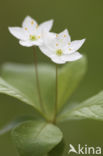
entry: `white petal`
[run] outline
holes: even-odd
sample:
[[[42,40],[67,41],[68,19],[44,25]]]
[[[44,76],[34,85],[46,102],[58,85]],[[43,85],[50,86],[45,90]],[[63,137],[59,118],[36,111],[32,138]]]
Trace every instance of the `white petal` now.
[[[64,60],[68,62],[69,61],[75,61],[83,57],[82,56],[79,52],[78,52],[74,52],[76,53],[73,53],[69,55],[65,55]]]
[[[80,50],[80,47],[84,44],[85,40],[86,39],[84,39],[80,40],[72,41],[70,46],[69,47],[73,53],[74,52],[78,50],[79,48]]]
[[[42,32],[42,37],[45,43],[47,43],[52,40],[55,39],[56,39],[56,33],[50,32],[48,32],[44,30]]]
[[[18,42],[20,43],[20,45],[27,47],[36,46],[40,46],[42,43],[41,39],[39,42],[39,40],[37,41],[31,41],[27,40],[29,41],[22,41]]]
[[[59,56],[53,55],[51,58],[52,61],[57,64],[62,64],[66,63],[66,60],[62,59],[62,56]]]
[[[67,29],[64,30],[64,31],[58,34],[57,39],[61,40],[66,44],[68,44],[71,40],[71,38]]]
[[[51,56],[52,52],[49,48],[42,45],[43,46],[39,46],[40,49],[42,53],[49,57]]]
[[[36,21],[32,18],[29,16],[27,16],[24,20],[22,24],[22,26],[25,30],[26,28],[30,35],[31,34],[32,34],[36,32],[37,30],[38,25]]]
[[[23,22],[22,25],[24,27],[30,28],[28,27],[32,25],[32,24],[36,26],[37,24],[37,23],[34,19],[29,16],[27,16],[27,18],[26,16]]]
[[[50,21],[43,22],[43,23],[39,25],[39,29],[42,30],[50,31],[53,25],[53,20],[48,20]]]
[[[55,48],[53,48],[52,41],[54,44],[53,40],[54,42],[54,34],[50,33],[45,33],[47,34],[43,35],[43,44],[39,46],[40,49],[42,53],[48,56],[49,57],[54,54],[52,53],[55,53]]]
[[[42,52],[49,57],[50,56],[54,53],[55,53],[55,49],[56,45],[55,41],[56,35],[55,33],[47,32],[43,31],[43,38],[42,38],[43,40],[43,44],[40,46],[39,47]],[[54,47],[54,45],[55,45],[55,46]]]
[[[41,33],[41,34],[44,44],[48,44],[49,41],[50,43],[52,39],[56,38],[56,33],[50,32],[45,31],[47,30],[43,30]]]
[[[69,45],[66,46],[62,48],[63,52],[63,54],[67,54],[68,55],[73,53],[73,51],[71,50],[72,49],[67,46]]]
[[[18,27],[10,27],[8,28],[10,33],[15,37],[21,40],[27,40],[29,38],[29,34],[22,28]]]

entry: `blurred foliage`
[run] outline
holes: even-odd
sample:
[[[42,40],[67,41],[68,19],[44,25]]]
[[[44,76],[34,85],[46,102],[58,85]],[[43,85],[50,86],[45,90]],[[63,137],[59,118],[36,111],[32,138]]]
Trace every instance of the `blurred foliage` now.
[[[0,35],[1,35],[0,40],[0,63],[9,62],[32,63],[33,61],[33,57],[32,48],[28,48],[22,47],[18,44],[18,41],[14,37],[9,34],[7,27],[10,26],[19,26],[26,15],[29,15],[36,19],[39,23],[52,18],[55,20],[53,31],[58,32],[62,31],[63,29],[68,28],[73,39],[81,39],[85,37],[87,40],[84,45],[79,51],[86,54],[88,58],[88,69],[87,74],[80,86],[71,99],[71,101],[81,101],[97,93],[103,89],[103,74],[102,70],[103,64],[103,48],[102,44],[103,28],[103,0],[77,0],[79,1],[73,0],[54,0],[50,1],[46,0],[21,0],[23,1],[17,0],[0,0]],[[68,145],[70,143],[74,145],[79,144],[86,144],[96,146],[102,146],[103,142],[103,123],[101,122],[89,120],[90,121],[86,120],[82,121],[71,121],[61,125],[60,126],[65,134],[65,138],[67,143],[66,154],[68,150]],[[0,94],[0,127],[16,117],[20,115],[27,114],[33,114],[33,110],[27,106],[23,104],[17,100]],[[0,137],[0,155],[5,156],[16,156],[16,151],[9,134],[5,134],[7,135]],[[44,62],[49,60],[42,54],[38,51],[38,55],[39,61],[43,60]]]

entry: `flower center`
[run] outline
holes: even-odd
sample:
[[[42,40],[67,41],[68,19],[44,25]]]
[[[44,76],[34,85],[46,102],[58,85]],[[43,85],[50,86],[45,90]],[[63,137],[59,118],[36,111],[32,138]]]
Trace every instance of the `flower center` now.
[[[60,56],[64,53],[63,52],[61,49],[58,49],[56,52],[57,55]]]
[[[30,35],[30,39],[31,41],[35,41],[37,39],[36,36],[32,35]]]

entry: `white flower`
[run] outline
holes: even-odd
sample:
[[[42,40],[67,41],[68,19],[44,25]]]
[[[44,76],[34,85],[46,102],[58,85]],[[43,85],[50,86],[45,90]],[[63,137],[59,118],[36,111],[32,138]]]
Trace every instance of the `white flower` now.
[[[67,29],[65,30],[59,34],[55,35],[55,37],[51,37],[47,32],[47,36],[48,37],[44,36],[44,44],[40,46],[39,46],[41,51],[50,58],[51,58],[52,61],[58,64],[63,64],[70,61],[74,61],[79,59],[83,56],[78,52],[76,51],[82,46],[85,41],[85,39],[73,41],[71,41],[71,39]]]
[[[39,25],[37,23],[35,20],[28,16],[24,19],[24,20],[22,24],[22,27],[9,27],[9,30],[11,34],[20,40],[19,43],[23,46],[29,47],[34,45],[38,46],[42,44],[43,42],[43,37],[42,35],[43,31],[48,32],[51,30],[53,24],[53,20],[50,20],[43,23]]]

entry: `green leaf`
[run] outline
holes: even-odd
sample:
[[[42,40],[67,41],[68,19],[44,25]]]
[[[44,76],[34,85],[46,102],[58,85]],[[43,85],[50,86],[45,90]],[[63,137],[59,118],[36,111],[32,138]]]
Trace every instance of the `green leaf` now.
[[[34,105],[33,104],[29,98],[25,96],[27,95],[23,94],[23,92],[22,92],[16,88],[11,85],[1,78],[0,79],[0,93],[2,93],[16,98],[28,104],[29,102],[30,105]]]
[[[43,114],[40,105],[38,97],[37,87],[36,83],[34,65],[25,65],[11,64],[7,64],[3,66],[2,71],[2,77],[0,85],[0,92],[14,97],[32,106],[38,111]],[[60,111],[63,106],[68,100],[72,94],[75,90],[83,76],[86,70],[86,59],[84,56],[83,58],[77,61],[70,63],[68,63],[60,68],[59,67],[58,76],[58,112]],[[56,88],[55,84],[56,78],[56,73],[55,66],[46,64],[40,64],[42,65],[38,65],[39,76],[41,95],[43,104],[45,112],[44,114],[47,119],[51,121],[54,119],[55,99],[56,99],[55,95],[56,95]]]
[[[80,103],[79,105],[77,104],[72,107],[68,109],[69,108],[65,108],[65,110],[61,112],[61,115],[60,113],[57,120],[60,122],[62,122],[68,120],[86,119],[92,119],[99,120],[103,120],[103,91],[98,94],[90,98],[85,101]]]
[[[36,119],[36,117],[32,116],[22,116],[12,121],[8,124],[7,125],[0,128],[0,135],[4,135],[6,133],[10,131],[15,127],[18,125],[19,125],[24,122],[29,120],[33,120]],[[38,119],[39,118],[37,118],[37,119]]]
[[[42,121],[28,121],[17,127],[12,131],[12,135],[13,139],[16,144],[18,150],[20,154],[20,156],[43,156],[47,154],[50,151],[58,144],[61,142],[63,136],[62,135],[62,131],[61,133],[60,129],[53,125],[52,124],[46,123]]]
[[[4,93],[10,95],[17,98],[22,101],[32,106],[37,110],[40,112],[42,111],[40,107],[40,103],[39,102],[37,89],[35,73],[35,69],[34,65],[27,65],[9,64],[5,64],[2,69],[2,78],[8,83],[10,87],[10,91],[9,94],[5,90],[3,91],[1,90],[1,93]],[[43,103],[45,111],[45,116],[46,116],[50,119],[48,120],[52,120],[53,116],[55,99],[55,70],[54,66],[43,64],[45,65],[39,65],[38,68],[39,74],[40,86],[42,98]],[[14,93],[12,95],[12,90],[14,89],[16,90],[15,93],[17,93],[17,96],[14,96]],[[18,92],[20,93],[19,95],[18,97]],[[3,86],[0,86],[1,89],[2,87]]]
[[[59,77],[58,80],[59,78],[58,87],[58,109],[60,110],[62,106],[66,103],[77,87],[79,83],[83,77],[86,71],[86,66],[87,60],[86,62],[86,57],[83,57],[83,58],[79,60],[74,62],[68,63],[62,67],[59,73]]]
[[[65,144],[63,139],[53,150],[48,153],[48,156],[63,156],[63,155],[65,148]]]

